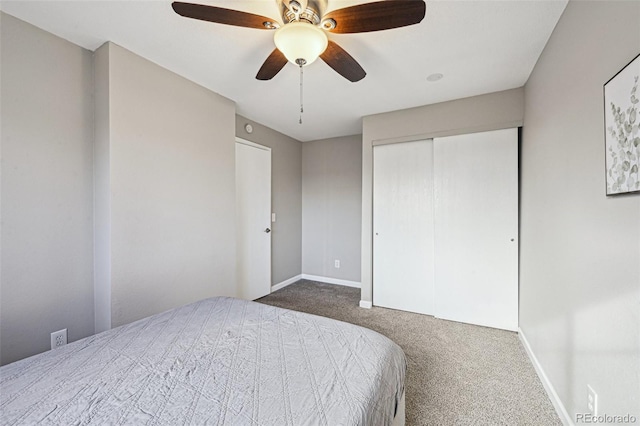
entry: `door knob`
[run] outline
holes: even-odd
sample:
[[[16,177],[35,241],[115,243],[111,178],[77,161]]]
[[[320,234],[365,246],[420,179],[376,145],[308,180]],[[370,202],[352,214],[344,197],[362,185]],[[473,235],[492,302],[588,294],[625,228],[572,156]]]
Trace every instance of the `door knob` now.
[[[271,229],[270,228],[266,228],[264,232],[266,233],[270,233],[271,231]]]

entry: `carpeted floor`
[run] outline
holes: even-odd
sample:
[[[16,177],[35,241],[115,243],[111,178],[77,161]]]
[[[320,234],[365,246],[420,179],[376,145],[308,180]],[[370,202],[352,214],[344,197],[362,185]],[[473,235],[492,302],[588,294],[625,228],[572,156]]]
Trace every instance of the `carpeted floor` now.
[[[401,346],[407,356],[408,366],[406,385],[406,425],[562,425],[520,342],[516,333],[442,320],[429,316],[382,308],[359,309],[360,289],[302,280],[258,300],[258,302],[323,316],[364,326],[385,335]]]

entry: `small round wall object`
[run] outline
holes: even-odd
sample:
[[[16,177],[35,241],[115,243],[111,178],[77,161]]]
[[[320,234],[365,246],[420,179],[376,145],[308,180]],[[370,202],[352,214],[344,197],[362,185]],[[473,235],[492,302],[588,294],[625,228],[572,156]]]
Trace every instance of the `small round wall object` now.
[[[246,124],[245,127],[246,132],[250,134],[253,132],[253,128],[251,124]]]

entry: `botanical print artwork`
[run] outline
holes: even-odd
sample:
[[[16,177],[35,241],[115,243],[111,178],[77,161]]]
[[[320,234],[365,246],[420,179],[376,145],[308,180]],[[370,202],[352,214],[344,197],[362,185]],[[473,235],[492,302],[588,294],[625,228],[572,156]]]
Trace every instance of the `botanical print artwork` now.
[[[638,56],[626,67],[605,85],[605,130],[607,195],[640,191],[640,132],[639,128],[640,118],[640,103],[638,89],[640,74],[640,56]]]

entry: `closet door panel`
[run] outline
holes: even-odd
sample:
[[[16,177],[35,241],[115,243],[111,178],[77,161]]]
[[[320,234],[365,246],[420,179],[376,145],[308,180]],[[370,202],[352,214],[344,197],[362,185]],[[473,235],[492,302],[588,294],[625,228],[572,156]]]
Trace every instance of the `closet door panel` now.
[[[434,139],[435,238],[435,315],[440,318],[510,330],[518,330],[518,145],[517,128]]]
[[[426,314],[433,314],[434,245],[433,228],[433,140],[421,141],[375,146],[373,162],[374,191],[373,198],[373,305]]]

